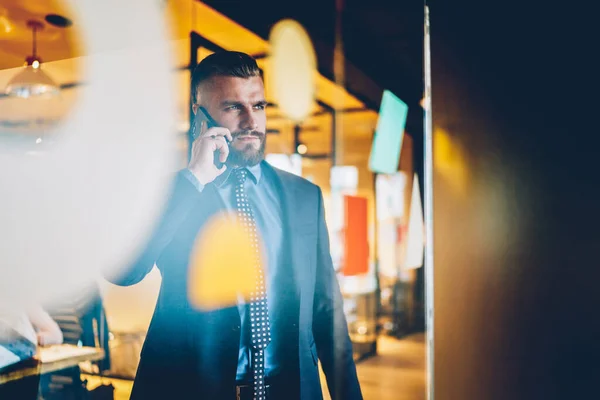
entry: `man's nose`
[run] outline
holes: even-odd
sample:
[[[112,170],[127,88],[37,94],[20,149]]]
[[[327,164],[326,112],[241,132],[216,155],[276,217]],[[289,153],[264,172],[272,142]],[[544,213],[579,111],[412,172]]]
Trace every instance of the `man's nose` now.
[[[257,116],[252,110],[247,112],[246,112],[242,121],[241,128],[245,130],[257,130],[258,128],[258,120]]]

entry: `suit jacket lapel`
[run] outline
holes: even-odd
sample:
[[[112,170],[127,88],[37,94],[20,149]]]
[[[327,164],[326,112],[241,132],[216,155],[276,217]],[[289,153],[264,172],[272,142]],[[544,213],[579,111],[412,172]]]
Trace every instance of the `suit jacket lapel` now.
[[[282,217],[284,226],[284,233],[285,237],[284,244],[284,258],[286,266],[293,269],[292,274],[286,274],[293,279],[286,283],[292,285],[293,289],[295,303],[299,306],[300,302],[300,294],[301,290],[300,285],[302,281],[301,271],[299,268],[301,258],[299,238],[295,230],[302,218],[301,213],[297,213],[302,196],[297,192],[296,187],[291,183],[288,176],[281,171],[270,166],[267,162],[263,162],[268,172],[272,173],[280,192]]]
[[[218,192],[216,187],[214,183],[210,183],[205,186],[205,190],[201,193],[206,195],[206,201],[211,205],[207,208],[209,212],[209,216],[217,212],[226,208],[225,204],[223,200]]]
[[[197,203],[189,216],[194,221],[189,221],[188,226],[193,231],[189,233],[193,238],[200,234],[211,218],[217,214],[226,210],[226,205],[218,192],[216,187],[213,183],[209,183],[204,188]],[[194,229],[197,232],[194,234]]]

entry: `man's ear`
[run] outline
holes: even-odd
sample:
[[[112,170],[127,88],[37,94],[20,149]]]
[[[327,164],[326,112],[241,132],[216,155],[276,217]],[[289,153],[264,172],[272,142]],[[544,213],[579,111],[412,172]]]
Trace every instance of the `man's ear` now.
[[[194,116],[197,112],[199,105],[197,104],[193,104],[192,106],[192,110],[194,114]]]

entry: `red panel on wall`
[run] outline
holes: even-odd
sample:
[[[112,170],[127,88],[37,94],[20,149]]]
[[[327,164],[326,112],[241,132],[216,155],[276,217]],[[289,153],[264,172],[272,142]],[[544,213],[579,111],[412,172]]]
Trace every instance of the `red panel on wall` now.
[[[344,195],[345,213],[344,242],[344,254],[342,271],[345,276],[350,276],[364,274],[368,272],[368,260],[369,256],[368,239],[367,202],[367,198]]]

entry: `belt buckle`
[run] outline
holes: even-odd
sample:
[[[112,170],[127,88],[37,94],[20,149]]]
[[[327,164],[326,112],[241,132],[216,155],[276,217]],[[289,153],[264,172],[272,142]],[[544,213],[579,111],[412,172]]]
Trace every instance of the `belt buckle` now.
[[[248,385],[236,385],[236,400],[242,400],[242,389],[250,386]]]
[[[252,388],[252,385],[236,385],[236,400],[243,400],[242,397],[242,389],[245,388]],[[265,384],[265,391],[267,395],[266,397],[268,398],[268,391],[270,390],[270,386],[272,385]]]

